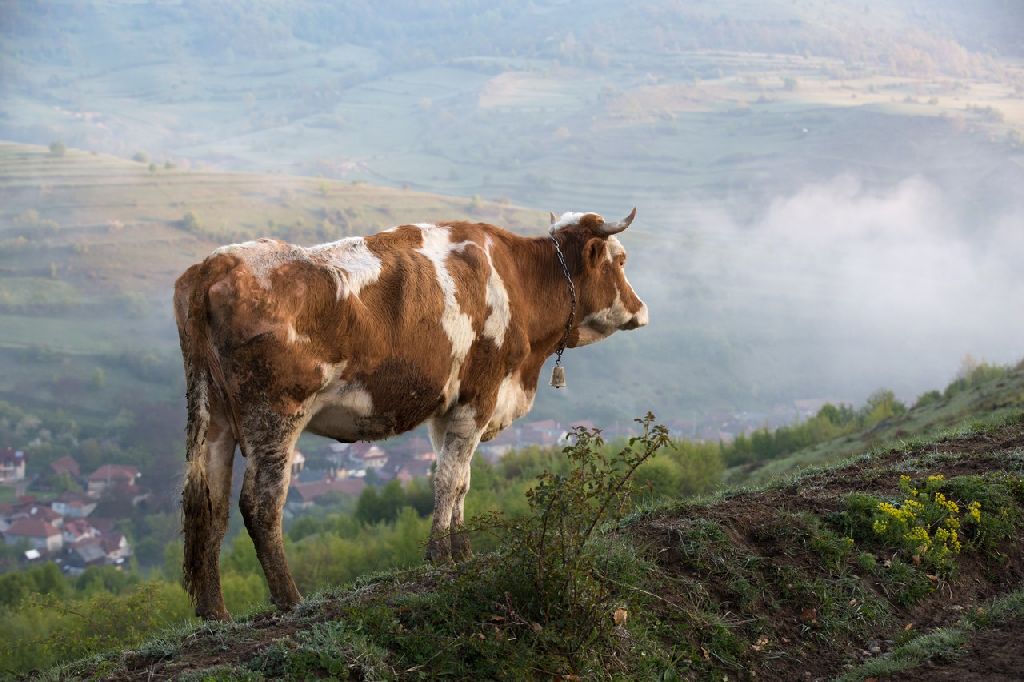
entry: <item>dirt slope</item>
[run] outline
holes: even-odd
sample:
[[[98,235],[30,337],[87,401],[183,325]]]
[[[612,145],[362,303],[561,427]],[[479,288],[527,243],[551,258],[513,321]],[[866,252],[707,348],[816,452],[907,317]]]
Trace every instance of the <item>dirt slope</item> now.
[[[504,678],[565,679],[729,679],[810,680],[879,678],[876,669],[900,679],[1013,679],[1024,663],[1020,623],[1024,614],[1024,416],[1003,423],[869,457],[764,489],[735,492],[709,502],[680,504],[637,515],[607,536],[631,548],[633,566],[606,578],[631,616],[585,661],[557,654],[560,634],[516,617],[512,605],[496,604],[481,585],[495,565],[488,555],[456,568],[425,568],[379,576],[309,599],[289,614],[262,613],[237,623],[204,626],[166,635],[137,650],[114,653],[52,672],[57,679],[296,679],[321,678],[362,679]],[[991,542],[964,525],[963,546],[948,571],[914,559],[857,529],[857,499],[899,500],[908,493],[900,485],[924,486],[930,480],[966,511],[969,499],[980,500],[981,517],[1003,525],[986,526]],[[933,648],[913,662],[893,663],[900,649],[985,611],[1008,595],[1018,595],[1012,608],[1002,607],[1000,621],[972,627],[963,640]]]

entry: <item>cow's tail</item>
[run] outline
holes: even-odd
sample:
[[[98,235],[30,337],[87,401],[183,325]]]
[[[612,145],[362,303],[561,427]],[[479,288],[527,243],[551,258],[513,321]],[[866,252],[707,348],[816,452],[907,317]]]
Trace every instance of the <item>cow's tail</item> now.
[[[182,497],[183,531],[184,540],[183,585],[195,604],[201,591],[207,588],[215,577],[207,574],[216,564],[210,554],[219,555],[220,548],[213,545],[213,506],[207,476],[208,453],[207,436],[211,418],[210,386],[217,390],[236,442],[241,443],[236,408],[230,395],[219,358],[209,333],[207,283],[198,277],[189,277],[190,273],[198,274],[199,266],[178,281],[175,294],[175,308],[185,372],[187,407],[186,446],[186,469]]]

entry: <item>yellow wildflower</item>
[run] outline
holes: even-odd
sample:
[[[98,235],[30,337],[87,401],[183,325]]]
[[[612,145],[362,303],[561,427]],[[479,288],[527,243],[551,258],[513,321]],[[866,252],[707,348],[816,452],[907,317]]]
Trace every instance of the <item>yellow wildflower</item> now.
[[[959,506],[953,500],[949,500],[940,492],[935,492],[935,503],[952,513],[959,513]]]

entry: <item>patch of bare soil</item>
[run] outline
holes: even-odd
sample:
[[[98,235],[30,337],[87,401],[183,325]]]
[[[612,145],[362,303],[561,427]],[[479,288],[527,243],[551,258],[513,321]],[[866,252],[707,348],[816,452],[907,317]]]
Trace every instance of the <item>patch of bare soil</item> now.
[[[939,682],[948,681],[1007,682],[1024,680],[1024,622],[1012,621],[1000,626],[978,632],[967,643],[959,656],[952,660],[931,661],[912,669],[884,679],[902,682]]]
[[[954,578],[948,581],[937,579],[934,592],[911,607],[895,605],[869,572],[856,571],[854,577],[866,593],[891,603],[896,621],[874,627],[864,638],[826,632],[818,619],[822,606],[811,599],[795,600],[785,594],[789,585],[779,575],[801,575],[812,580],[823,575],[822,563],[814,550],[794,541],[780,525],[781,513],[812,513],[821,519],[841,509],[846,494],[860,492],[884,496],[898,493],[898,465],[934,454],[952,455],[922,468],[948,477],[1019,469],[1019,464],[1010,465],[1007,455],[1024,445],[1024,425],[1017,423],[982,435],[936,442],[909,452],[894,450],[869,460],[807,476],[789,485],[762,491],[740,493],[709,505],[687,505],[653,517],[631,529],[646,555],[660,568],[664,582],[659,609],[664,619],[685,625],[680,613],[694,614],[694,595],[703,595],[732,613],[737,633],[752,641],[768,638],[762,647],[738,656],[746,670],[736,670],[741,677],[752,672],[760,679],[828,680],[856,661],[886,652],[903,628],[922,630],[957,622],[964,610],[1024,583],[1024,545],[1008,545],[1001,565],[995,566],[978,556],[965,555]],[[685,534],[693,532],[695,519],[714,521],[729,539],[723,551],[739,553],[710,559],[710,564],[695,566],[693,556],[685,556],[679,545]],[[752,597],[737,594],[736,560],[757,569],[744,577],[754,588]],[[1016,643],[1018,664],[1024,656],[1024,636]],[[1014,679],[1024,679],[1024,667]]]

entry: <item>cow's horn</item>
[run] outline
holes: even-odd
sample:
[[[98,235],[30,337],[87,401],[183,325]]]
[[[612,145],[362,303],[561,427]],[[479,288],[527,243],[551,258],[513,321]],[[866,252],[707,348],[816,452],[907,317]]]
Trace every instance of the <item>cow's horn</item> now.
[[[554,213],[553,212],[549,212],[550,218],[550,224],[554,225],[557,221],[558,219]]]
[[[612,235],[623,231],[628,228],[635,218],[637,209],[634,207],[628,216],[622,220],[614,223],[604,223],[597,228],[605,235]]]

